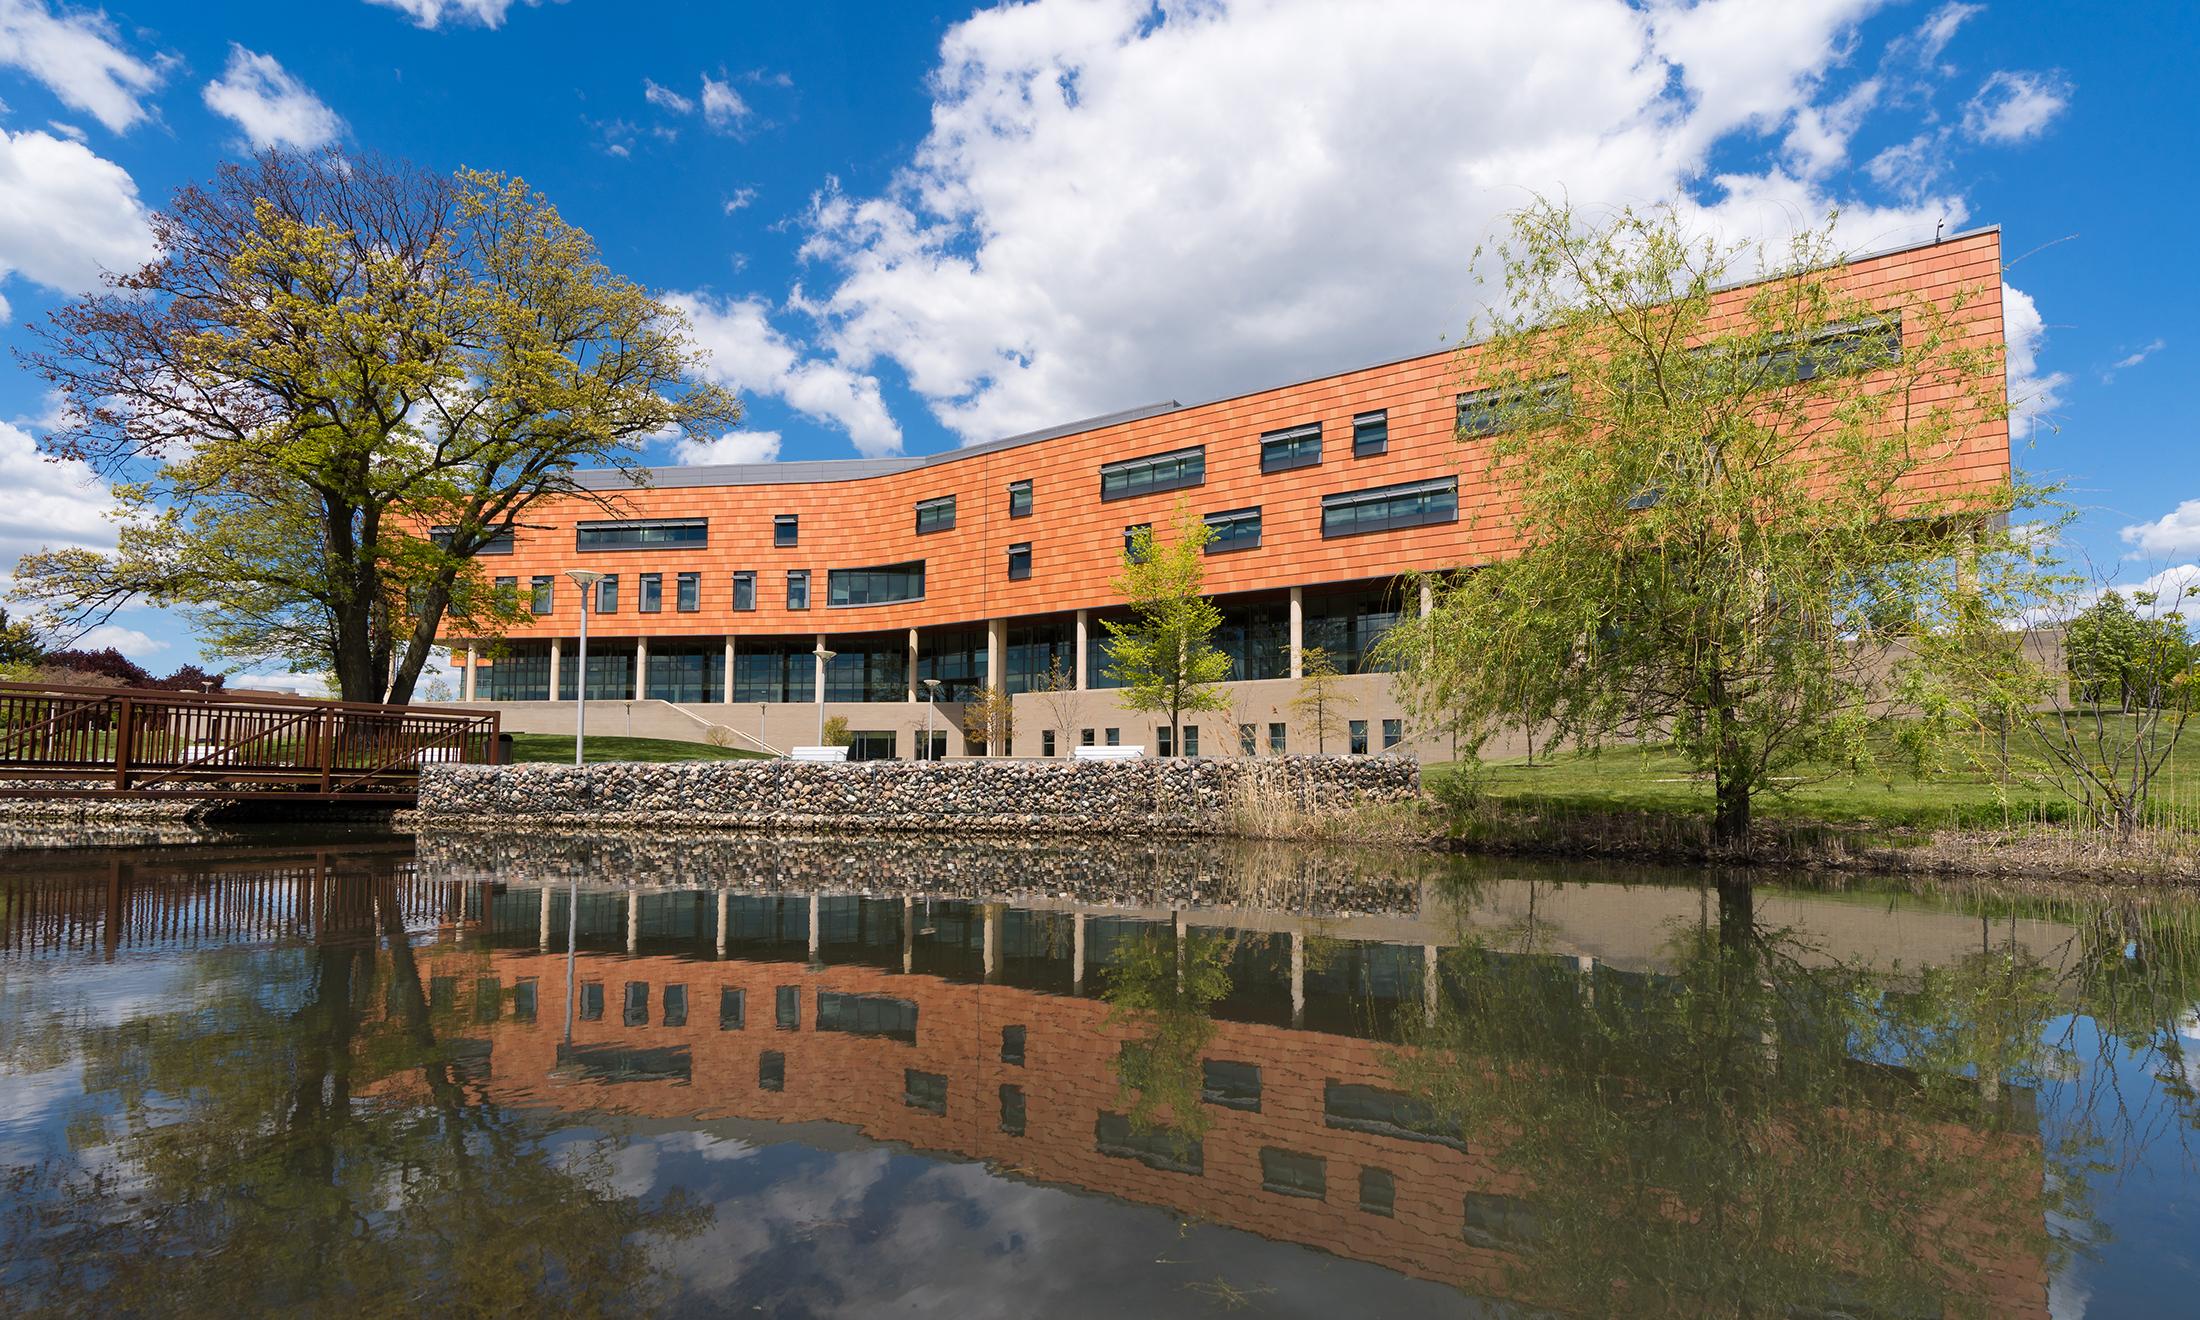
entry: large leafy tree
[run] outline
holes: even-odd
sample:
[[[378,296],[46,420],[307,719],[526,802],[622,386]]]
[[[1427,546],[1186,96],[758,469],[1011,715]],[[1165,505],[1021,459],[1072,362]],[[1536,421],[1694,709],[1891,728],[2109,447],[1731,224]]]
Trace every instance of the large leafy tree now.
[[[1666,739],[1713,783],[1716,834],[1727,846],[1745,846],[1754,799],[1828,768],[1868,764],[1897,730],[1891,712],[1914,667],[1902,645],[1925,618],[1946,618],[1980,595],[1979,567],[2020,562],[1991,552],[2015,493],[2001,481],[1949,485],[1939,478],[2005,409],[1999,346],[1977,328],[1971,289],[1933,299],[1851,291],[1827,233],[1802,236],[1761,283],[1730,293],[1746,252],[1691,237],[1673,214],[1623,212],[1601,225],[1548,203],[1519,214],[1497,255],[1505,291],[1490,335],[1467,362],[1475,389],[1462,400],[1459,433],[1467,466],[1503,496],[1482,502],[1506,551],[1495,563],[1433,579],[1434,612],[1391,629],[1380,646],[1422,725],[1474,730],[1544,725],[1588,751],[1615,740]],[[1902,744],[1914,759],[1919,727]]]
[[[1127,622],[1103,621],[1110,636],[1106,648],[1112,670],[1122,684],[1121,703],[1129,709],[1164,714],[1170,727],[1172,748],[1182,751],[1182,720],[1187,713],[1228,709],[1220,688],[1230,671],[1230,657],[1213,645],[1212,638],[1221,621],[1220,611],[1203,592],[1204,553],[1215,532],[1186,504],[1180,503],[1173,514],[1174,536],[1164,544],[1150,526],[1138,528],[1124,549],[1121,571],[1113,585],[1130,606],[1131,616]]]
[[[266,153],[180,192],[155,222],[158,258],[54,314],[25,363],[60,393],[65,421],[40,446],[115,479],[123,517],[115,554],[63,549],[25,558],[16,592],[81,627],[134,600],[187,609],[220,655],[330,671],[344,699],[407,701],[445,623],[490,637],[517,615],[517,602],[494,590],[472,559],[543,498],[583,493],[573,477],[577,468],[632,468],[645,437],[719,432],[739,418],[734,400],[695,375],[699,359],[678,313],[602,263],[590,238],[520,180],[468,170],[453,177],[335,152]]]

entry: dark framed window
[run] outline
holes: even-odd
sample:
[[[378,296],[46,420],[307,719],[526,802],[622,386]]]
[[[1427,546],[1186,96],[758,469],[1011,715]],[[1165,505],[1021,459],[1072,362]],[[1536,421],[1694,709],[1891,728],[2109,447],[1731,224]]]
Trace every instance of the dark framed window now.
[[[1284,722],[1270,722],[1268,726],[1268,747],[1271,754],[1282,755],[1286,753],[1287,727]]]
[[[624,991],[623,1025],[630,1027],[644,1026],[648,1024],[649,1002],[649,983],[638,981],[625,982]]]
[[[708,521],[697,519],[628,520],[581,522],[576,529],[576,549],[583,552],[681,547],[701,547],[708,543]]]
[[[779,1051],[766,1051],[760,1054],[758,1084],[760,1089],[775,1092],[783,1091],[785,1082],[785,1055]]]
[[[1322,497],[1322,535],[1329,538],[1455,522],[1457,518],[1457,477],[1447,477]]]
[[[1260,467],[1263,474],[1313,466],[1321,462],[1322,432],[1321,423],[1317,422],[1262,434],[1260,441]]]
[[[1799,384],[1822,375],[1850,374],[1891,366],[1900,360],[1902,348],[1902,320],[1898,316],[1873,317],[1822,327],[1797,342],[1789,336],[1758,353],[1752,365],[1767,385]]]
[[[1367,720],[1349,720],[1348,724],[1349,752],[1353,755],[1367,755],[1369,748],[1369,726]]]
[[[947,1110],[947,1080],[945,1076],[914,1069],[905,1069],[903,1102],[907,1107],[936,1115],[944,1115]]]
[[[1258,750],[1258,734],[1257,725],[1249,723],[1242,723],[1239,728],[1241,754],[1250,757],[1256,755]]]
[[[586,981],[581,984],[579,998],[579,1017],[585,1021],[600,1021],[603,1017],[605,1001],[604,987],[602,981]]]
[[[1323,1157],[1292,1151],[1277,1147],[1262,1147],[1261,1152],[1263,1190],[1274,1193],[1320,1200],[1326,1197],[1326,1163]]]
[[[638,574],[637,611],[643,613],[662,612],[662,574],[653,572]]]
[[[1364,1212],[1384,1217],[1394,1217],[1396,1188],[1394,1175],[1388,1170],[1372,1166],[1363,1166],[1360,1176],[1359,1208]]]
[[[1477,438],[1495,435],[1511,429],[1525,404],[1526,410],[1537,413],[1555,412],[1563,407],[1570,382],[1565,376],[1541,382],[1524,390],[1525,398],[1498,387],[1478,389],[1456,396],[1456,430],[1462,438]]]
[[[1403,720],[1398,718],[1387,718],[1382,721],[1382,746],[1386,750],[1396,747],[1403,741]]]
[[[1132,1124],[1127,1115],[1102,1110],[1095,1119],[1095,1151],[1105,1156],[1134,1160],[1156,1170],[1200,1176],[1204,1173],[1203,1140],[1167,1127],[1141,1128]]]
[[[815,1029],[820,1032],[839,1033],[883,1038],[914,1045],[917,1039],[919,1007],[914,1001],[884,996],[819,991]]]
[[[1198,486],[1204,483],[1205,458],[1203,445],[1160,454],[1106,464],[1100,469],[1102,500],[1107,501]]]
[[[667,1027],[683,1027],[687,1024],[688,1008],[687,986],[683,984],[669,984],[663,988],[660,999],[661,1005],[660,1024]]]
[[[1123,530],[1123,554],[1133,562],[1142,562],[1138,554],[1137,545],[1138,533],[1151,530],[1151,523],[1139,523],[1125,526]]]
[[[531,580],[530,613],[537,615],[548,615],[553,613],[555,601],[554,578],[550,575],[534,575]]]
[[[512,993],[512,1011],[516,1022],[531,1023],[536,1021],[538,1002],[538,983],[536,978],[520,978],[515,984]]]
[[[615,574],[608,574],[597,581],[595,607],[598,614],[615,614],[619,607],[619,576]]]
[[[1112,747],[1120,745],[1120,728],[1111,727],[1103,729],[1104,745]]]
[[[925,562],[920,560],[904,563],[853,569],[831,569],[828,573],[828,607],[848,607],[922,600],[925,595]]]
[[[1215,534],[1206,547],[1206,553],[1213,554],[1258,548],[1261,544],[1262,526],[1261,508],[1254,507],[1206,514],[1203,521]]]
[[[721,1031],[745,1029],[745,1000],[744,991],[738,988],[722,987],[719,999],[719,1027]]]
[[[1157,753],[1160,757],[1166,758],[1174,755],[1174,743],[1171,729],[1166,725],[1157,727],[1156,739]]]
[[[798,544],[799,527],[798,516],[794,514],[777,514],[773,520],[773,545],[780,548],[793,547]]]
[[[756,579],[753,571],[736,571],[732,576],[732,608],[737,611],[753,611],[757,608],[756,591]]]
[[[1095,746],[1095,730],[1091,728],[1085,728],[1080,731],[1080,746]]]
[[[999,1086],[1000,1114],[999,1128],[1004,1133],[1016,1136],[1024,1136],[1027,1124],[1027,1109],[1025,1093],[1020,1086],[1004,1083]]]
[[[1202,1101],[1210,1105],[1251,1112],[1260,1112],[1262,1088],[1261,1072],[1258,1065],[1235,1061],[1206,1059],[1202,1061]]]
[[[501,597],[509,593],[509,599],[516,601],[518,580],[516,576],[498,576],[494,578],[493,588]]]
[[[701,574],[696,572],[682,572],[677,575],[676,586],[676,612],[698,612],[700,608],[700,592]],[[753,599],[753,575],[748,575],[751,580],[751,594]]]
[[[789,570],[786,576],[786,608],[790,610],[807,610],[810,604],[809,595],[809,574],[807,570]]]
[[[1042,757],[1047,758],[1053,758],[1057,755],[1055,730],[1042,730]]]
[[[1387,410],[1379,410],[1355,415],[1352,422],[1353,452],[1354,457],[1366,457],[1384,454],[1387,450]]]
[[[1010,580],[1026,580],[1032,577],[1032,548],[1030,543],[1017,543],[1008,547],[1007,556],[1007,575]]]
[[[801,990],[799,986],[783,985],[775,988],[775,1027],[781,1030],[798,1030],[800,1025]]]
[[[494,530],[473,554],[474,558],[485,555],[508,555],[514,553],[514,529],[508,524]],[[448,525],[431,528],[430,540],[439,547],[448,550],[455,535],[457,529]]]
[[[956,524],[956,498],[951,495],[920,501],[915,507],[915,529],[918,534],[922,534],[951,530]]]
[[[1012,519],[1030,516],[1033,510],[1033,484],[1030,479],[1013,482],[1008,486],[1009,506],[1009,515]]]
[[[1195,757],[1199,755],[1199,728],[1195,725],[1187,725],[1182,728],[1183,738],[1183,755],[1190,757]]]

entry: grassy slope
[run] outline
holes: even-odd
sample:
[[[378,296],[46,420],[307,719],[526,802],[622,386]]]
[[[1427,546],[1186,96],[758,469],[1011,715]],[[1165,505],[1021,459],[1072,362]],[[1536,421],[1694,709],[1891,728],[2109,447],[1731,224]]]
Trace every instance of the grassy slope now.
[[[590,734],[587,739],[587,761],[663,762],[697,760],[763,759],[761,753],[691,742]],[[514,763],[572,763],[575,739],[571,736],[517,733],[512,736]]]

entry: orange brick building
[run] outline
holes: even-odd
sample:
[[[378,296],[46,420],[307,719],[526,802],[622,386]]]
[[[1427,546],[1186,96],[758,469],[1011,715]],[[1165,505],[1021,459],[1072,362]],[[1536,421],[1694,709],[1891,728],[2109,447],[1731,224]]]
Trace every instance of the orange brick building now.
[[[1484,563],[1504,552],[1510,530],[1478,445],[1457,439],[1462,396],[1475,388],[1472,353],[1442,351],[1202,404],[1165,402],[932,456],[651,469],[644,487],[617,473],[582,474],[600,498],[541,503],[483,566],[532,605],[533,617],[494,646],[446,638],[462,668],[462,698],[504,706],[507,727],[556,732],[571,727],[581,605],[574,569],[606,575],[590,589],[588,698],[607,704],[596,730],[693,736],[706,725],[775,749],[810,740],[823,714],[845,715],[864,755],[920,756],[928,694],[945,704],[932,727],[954,728],[957,700],[989,684],[1018,695],[1015,754],[1068,755],[1064,741],[1119,742],[1160,751],[1165,729],[1113,701],[1102,644],[1128,528],[1165,524],[1181,499],[1218,529],[1205,580],[1226,618],[1218,642],[1233,658],[1233,711],[1199,717],[1183,751],[1315,751],[1314,738],[1288,711],[1304,648],[1321,645],[1347,669],[1348,737],[1322,749],[1374,752],[1412,739],[1381,675],[1366,675],[1368,646],[1406,609],[1397,575]],[[1998,230],[1854,260],[1840,276],[1854,293],[1885,304],[1921,297],[1951,307],[1976,342],[2003,342]],[[1950,487],[1999,483],[2009,471],[2007,425],[1983,417],[1936,476]],[[1077,709],[1042,718],[1030,696],[1053,667],[1076,679]]]

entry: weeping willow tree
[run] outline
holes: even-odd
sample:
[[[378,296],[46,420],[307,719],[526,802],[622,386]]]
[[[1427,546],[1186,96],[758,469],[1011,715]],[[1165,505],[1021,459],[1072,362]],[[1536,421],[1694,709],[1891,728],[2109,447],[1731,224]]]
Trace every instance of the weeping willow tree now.
[[[1754,799],[1827,768],[1866,765],[1895,747],[1912,766],[1925,763],[1943,723],[1893,720],[1916,665],[1906,642],[1928,619],[1991,618],[1981,566],[2023,572],[2029,561],[1998,554],[2009,509],[2041,498],[2005,479],[1997,425],[2007,409],[1991,288],[1940,288],[1932,297],[1852,281],[1826,230],[1800,236],[1759,282],[1733,288],[1750,251],[1690,235],[1671,212],[1624,212],[1600,224],[1544,203],[1519,214],[1495,255],[1505,294],[1486,340],[1464,357],[1457,437],[1468,476],[1493,490],[1472,538],[1505,546],[1497,562],[1432,578],[1433,610],[1388,632],[1377,656],[1398,671],[1397,692],[1423,728],[1461,729],[1470,745],[1501,729],[1541,730],[1590,753],[1614,741],[1666,741],[1714,787],[1714,834],[1726,846],[1746,845]]]

